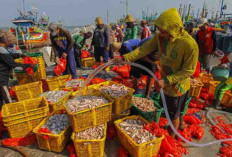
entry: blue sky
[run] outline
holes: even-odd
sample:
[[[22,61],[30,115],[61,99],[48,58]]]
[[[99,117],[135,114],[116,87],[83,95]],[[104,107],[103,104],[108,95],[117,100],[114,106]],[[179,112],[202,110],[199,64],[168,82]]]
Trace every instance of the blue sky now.
[[[96,16],[102,16],[104,21],[106,22],[106,17],[107,9],[109,9],[109,21],[114,22],[118,18],[123,16],[126,12],[125,3],[119,3],[124,0],[36,0],[37,5],[40,13],[46,12],[46,14],[50,16],[51,21],[57,21],[60,17],[63,21],[64,25],[73,26],[77,25],[81,25],[93,23]],[[142,10],[146,10],[148,6],[149,10],[157,10],[159,13],[169,8],[175,7],[179,7],[180,3],[187,4],[191,3],[196,11],[199,7],[201,9],[203,4],[203,0],[130,0],[130,13],[135,17],[140,17],[142,13]],[[18,15],[17,9],[22,9],[22,0],[0,0],[0,26],[12,26],[10,20]],[[218,5],[220,0],[206,0],[209,10],[218,10]],[[26,9],[29,9],[32,5],[33,0],[25,0]],[[229,8],[231,8],[227,10],[232,10],[232,4],[231,0],[227,0],[229,4]]]

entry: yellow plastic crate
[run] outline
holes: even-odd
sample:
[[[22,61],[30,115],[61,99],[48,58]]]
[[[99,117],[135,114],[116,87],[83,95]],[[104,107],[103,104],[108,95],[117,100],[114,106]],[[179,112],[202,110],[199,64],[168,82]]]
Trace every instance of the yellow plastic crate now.
[[[201,92],[201,90],[203,86],[202,82],[199,80],[198,80],[200,84],[201,85],[195,86],[191,86],[189,92],[188,91],[188,96],[193,97],[199,97]]]
[[[15,86],[14,89],[18,101],[21,101],[33,98],[39,97],[43,92],[42,86],[42,82],[38,81],[38,82],[31,83],[23,85]]]
[[[2,118],[4,123],[31,116],[36,115],[47,112],[49,109],[48,103],[47,102],[45,98],[39,97],[38,98],[30,99],[27,100],[14,103],[11,103],[3,105],[2,110]]]
[[[26,73],[14,73],[14,75],[17,79],[19,85],[21,85],[34,82],[39,81],[39,74],[36,70],[36,72],[34,72],[32,76]]]
[[[71,95],[72,95],[72,91],[73,93],[72,89],[65,89],[69,91],[67,94],[56,102],[54,103],[49,103],[50,108],[51,112],[58,110],[66,109],[64,108],[64,104],[66,104],[66,103]],[[57,91],[60,89],[55,90]]]
[[[161,143],[164,138],[164,136],[160,137],[161,138],[156,138],[155,140],[147,142],[147,143],[138,144],[133,141],[130,136],[127,135],[121,128],[119,124],[125,120],[128,119],[137,119],[141,120],[147,124],[149,124],[146,120],[139,116],[131,116],[115,121],[114,123],[116,127],[117,133],[117,137],[119,141],[129,152],[132,157],[152,157],[157,155],[160,149]]]
[[[49,110],[47,113],[43,113],[39,116],[37,115],[29,117],[24,118],[24,120],[16,120],[12,122],[9,122],[7,125],[4,123],[11,138],[17,138],[24,137],[31,134],[33,129],[45,118],[46,118],[49,113]]]
[[[65,147],[69,141],[71,136],[72,131],[70,126],[69,126],[59,134],[56,135],[47,133],[39,133],[38,131],[41,127],[41,126],[45,124],[48,119],[53,115],[61,114],[61,112],[59,111],[57,111],[45,119],[35,128],[34,127],[33,133],[35,133],[37,141],[39,148],[44,150],[56,152],[62,152]],[[44,138],[44,136],[46,137],[48,138]]]
[[[128,110],[127,113],[122,114],[124,113],[118,114],[112,114],[111,118],[112,116],[111,120],[111,124],[112,123],[117,120],[120,119],[127,117],[130,115],[130,110]]]
[[[74,113],[71,113],[68,109],[66,105],[64,105],[67,112],[68,112],[69,116],[70,123],[74,132],[76,132],[88,129],[98,125],[106,123],[110,121],[111,119],[112,106],[113,100],[108,98],[105,98],[109,100],[109,103],[102,105],[99,106],[93,109],[89,109]],[[89,95],[94,96],[102,96],[100,92],[99,91],[91,90],[89,91],[84,91],[77,93],[77,96],[85,96]]]
[[[31,57],[35,60],[36,60],[39,65],[38,69],[35,73],[39,74],[38,75],[38,80],[41,79],[46,78],[46,74],[45,63],[42,56],[38,57]],[[23,64],[23,59],[19,58],[21,59],[16,59],[15,62]]]
[[[95,63],[96,62],[94,57],[88,57],[90,58],[85,58],[81,59],[82,61],[82,66],[85,67],[92,67]]]
[[[214,95],[215,91],[215,90],[217,86],[220,82],[218,81],[210,81],[209,86],[209,93]]]
[[[48,88],[50,91],[62,88],[65,88],[66,84],[66,80],[71,78],[71,75],[65,75],[61,76],[49,78],[46,79],[47,85],[48,83]]]
[[[71,137],[73,141],[76,152],[76,155],[79,157],[103,157],[104,155],[105,142],[106,136],[107,124],[105,124],[104,133],[104,137],[102,139],[96,140],[79,140],[75,138],[75,132],[73,132],[72,137]]]
[[[198,79],[202,82],[204,87],[207,88],[211,87],[210,86],[210,82],[213,81],[214,81],[212,74],[201,73]]]
[[[131,88],[127,87],[129,89],[129,93],[125,95],[118,98],[114,98],[107,94],[101,93],[106,97],[114,100],[114,102],[112,108],[112,113],[115,114],[120,114],[124,111],[130,109],[132,105],[132,97],[135,90]],[[93,88],[95,89],[99,89],[99,91],[102,86],[109,86],[114,84],[118,84],[116,83],[111,81],[108,81],[101,83],[94,86]]]

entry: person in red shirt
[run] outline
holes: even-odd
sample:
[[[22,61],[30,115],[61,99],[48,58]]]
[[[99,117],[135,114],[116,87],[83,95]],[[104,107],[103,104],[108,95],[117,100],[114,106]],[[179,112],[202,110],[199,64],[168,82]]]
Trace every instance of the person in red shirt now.
[[[141,33],[141,40],[142,40],[151,36],[151,33],[149,27],[147,25],[147,21],[146,20],[142,20],[141,23],[142,30]]]
[[[199,29],[197,32],[196,36],[196,40],[198,44],[199,48],[199,56],[201,63],[201,64],[204,69],[209,71],[210,69],[209,60],[211,55],[212,55],[216,48],[216,43],[215,28],[209,27],[208,20],[206,18],[202,18],[200,21],[200,24],[198,25]]]

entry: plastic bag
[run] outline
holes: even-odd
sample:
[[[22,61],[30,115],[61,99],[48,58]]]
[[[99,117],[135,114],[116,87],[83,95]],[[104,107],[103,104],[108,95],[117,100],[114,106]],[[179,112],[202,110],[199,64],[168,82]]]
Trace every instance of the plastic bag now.
[[[123,78],[126,79],[130,77],[131,66],[129,65],[122,65],[124,66],[119,66],[121,67],[117,66],[111,69],[111,71],[115,72]]]
[[[82,50],[81,57],[82,58],[87,58],[91,57],[91,54],[86,50]]]
[[[117,157],[128,157],[129,153],[124,147],[120,145],[117,150]]]
[[[37,64],[37,61],[30,57],[26,57],[24,58],[23,59],[23,63],[26,64]],[[27,69],[25,70],[28,74],[32,76],[34,72],[32,67],[27,67],[29,68],[25,68]]]
[[[183,118],[186,123],[191,124],[201,124],[204,122],[198,118],[194,115],[185,115]]]
[[[76,157],[76,153],[75,148],[73,144],[71,144],[67,146],[67,149],[69,153],[69,157]]]
[[[66,68],[66,64],[67,60],[66,59],[61,57],[58,64],[54,69],[54,71],[55,75],[59,76],[60,75],[64,72]]]
[[[116,130],[113,124],[110,124],[106,127],[108,128],[107,131],[107,139],[110,140],[114,139],[117,135],[116,134]]]
[[[95,78],[91,80],[90,84],[99,84],[100,83],[105,82],[105,80],[101,78]]]
[[[201,66],[199,61],[198,60],[197,64],[194,74],[191,76],[195,77],[199,77],[201,69]]]
[[[2,144],[6,146],[16,146],[14,147],[19,146],[32,145],[36,143],[36,136],[34,135],[29,135],[31,136],[27,136],[22,138],[9,138],[2,140]]]

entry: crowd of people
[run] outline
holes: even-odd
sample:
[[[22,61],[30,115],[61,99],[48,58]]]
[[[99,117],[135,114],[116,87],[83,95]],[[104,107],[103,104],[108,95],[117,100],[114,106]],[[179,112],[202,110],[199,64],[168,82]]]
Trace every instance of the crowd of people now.
[[[111,58],[116,63],[120,62],[124,60],[128,62],[135,62],[144,66],[152,71],[159,70],[159,66],[156,65],[155,61],[159,60],[162,77],[158,82],[159,87],[164,89],[165,96],[168,108],[169,114],[176,129],[180,127],[180,114],[185,104],[190,86],[190,78],[195,71],[198,60],[200,61],[202,69],[210,71],[208,57],[213,54],[216,49],[215,38],[215,31],[223,31],[209,26],[207,19],[203,18],[198,23],[198,27],[195,31],[191,24],[185,28],[177,9],[173,8],[164,12],[155,20],[154,24],[157,30],[155,33],[150,32],[147,20],[142,20],[139,28],[131,14],[127,15],[125,19],[126,27],[124,28],[117,24],[111,25],[105,25],[101,17],[97,17],[95,21],[96,25],[94,32],[88,32],[82,31],[78,34],[73,36],[64,28],[52,23],[49,27],[51,42],[57,58],[67,58],[67,66],[64,74],[71,74],[73,79],[77,79],[77,68],[81,67],[81,57],[82,50],[87,49],[85,40],[92,39],[89,51],[94,50],[94,56],[98,66],[102,62],[107,63]],[[4,52],[15,43],[15,39],[7,32],[0,32],[0,47],[5,49],[0,49],[0,100],[4,100],[7,104],[10,101],[8,97],[9,93],[6,89],[8,84],[9,76],[11,69],[18,66],[25,68],[32,65],[24,65],[13,62],[16,57],[24,57],[24,54],[17,55]],[[218,87],[218,93],[215,99],[215,105],[219,104],[224,91],[232,88],[232,84],[230,80],[225,82]],[[134,87],[137,92],[138,82],[141,75],[148,75],[147,73],[136,68],[132,68],[131,75],[135,78]],[[151,91],[150,85],[151,77],[149,77],[148,85],[146,91],[146,96],[149,96]],[[119,52],[121,57],[114,58],[115,52]],[[170,128],[170,133],[173,134]]]

